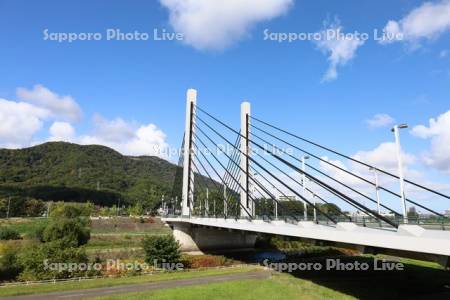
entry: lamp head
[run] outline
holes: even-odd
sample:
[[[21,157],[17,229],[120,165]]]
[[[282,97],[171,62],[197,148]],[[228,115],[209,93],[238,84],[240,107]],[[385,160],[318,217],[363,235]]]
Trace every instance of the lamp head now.
[[[397,125],[395,125],[391,130],[393,133],[395,130],[395,128],[402,129],[408,128],[408,125],[405,123]]]

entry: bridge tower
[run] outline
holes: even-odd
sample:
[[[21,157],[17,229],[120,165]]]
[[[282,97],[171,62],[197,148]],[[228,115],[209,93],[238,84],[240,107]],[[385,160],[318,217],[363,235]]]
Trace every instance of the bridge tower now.
[[[197,96],[197,91],[194,89],[188,89],[187,94],[186,109],[186,113],[184,145],[183,153],[184,157],[183,166],[182,197],[182,216],[190,216],[193,208],[194,194],[194,170],[193,172],[194,146],[193,148],[195,133],[195,112]]]
[[[250,147],[249,139],[250,131],[250,116],[251,108],[250,103],[245,101],[241,105],[241,121],[240,154],[240,168],[241,170],[240,183],[242,187],[240,192],[241,212],[241,217],[248,216],[247,212],[251,212],[250,205],[249,190],[250,182],[249,184],[250,165],[249,167]]]

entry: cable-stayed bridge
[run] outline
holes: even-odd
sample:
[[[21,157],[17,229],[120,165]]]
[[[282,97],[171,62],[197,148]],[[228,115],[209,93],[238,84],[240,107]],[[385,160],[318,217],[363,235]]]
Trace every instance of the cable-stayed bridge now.
[[[450,196],[426,186],[404,178],[402,167],[402,154],[399,141],[399,125],[393,128],[397,141],[398,175],[315,142],[252,115],[250,103],[244,101],[241,105],[240,127],[236,128],[226,123],[197,104],[197,92],[191,89],[187,91],[186,122],[178,171],[175,177],[172,194],[165,198],[163,205],[165,213],[164,220],[172,226],[175,235],[185,249],[196,250],[222,248],[253,247],[257,233],[277,234],[354,247],[364,252],[394,254],[402,256],[431,259],[448,267],[450,254],[450,219],[432,206],[435,201],[450,201]],[[412,199],[411,194],[423,199]]]

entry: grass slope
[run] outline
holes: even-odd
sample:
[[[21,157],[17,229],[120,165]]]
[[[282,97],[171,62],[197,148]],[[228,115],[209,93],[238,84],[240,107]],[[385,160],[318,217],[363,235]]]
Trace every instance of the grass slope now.
[[[244,267],[240,268],[208,269],[204,270],[172,272],[153,275],[146,275],[131,277],[109,278],[94,279],[82,281],[66,282],[43,284],[11,286],[0,287],[0,297],[23,295],[64,291],[88,289],[93,288],[107,287],[120,285],[133,284],[169,280],[204,277],[207,276],[231,274],[237,273],[254,271],[256,267]]]

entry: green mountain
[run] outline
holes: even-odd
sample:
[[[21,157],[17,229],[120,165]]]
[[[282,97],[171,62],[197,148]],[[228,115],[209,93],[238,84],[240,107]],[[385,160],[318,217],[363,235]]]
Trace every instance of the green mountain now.
[[[113,205],[120,201],[128,203],[134,203],[140,201],[149,205],[156,204],[163,194],[167,195],[171,194],[176,174],[182,170],[166,160],[151,156],[124,156],[114,150],[104,146],[92,145],[83,146],[75,144],[62,142],[50,142],[29,148],[13,150],[5,149],[0,149],[0,196],[26,196],[46,200],[61,201],[59,200],[81,202],[90,201],[102,205]]]

